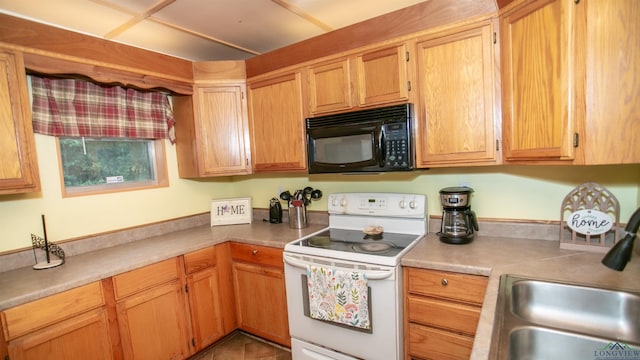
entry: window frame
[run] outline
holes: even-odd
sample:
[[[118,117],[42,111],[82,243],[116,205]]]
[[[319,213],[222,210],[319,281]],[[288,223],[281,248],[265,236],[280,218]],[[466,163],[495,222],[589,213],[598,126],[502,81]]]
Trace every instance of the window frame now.
[[[61,153],[60,138],[56,136],[56,143],[60,182],[62,198],[112,193],[168,187],[169,183],[166,152],[165,145],[165,139],[148,139],[152,144],[151,148],[152,154],[155,164],[155,169],[156,179],[152,181],[146,181],[125,183],[105,184],[74,187],[66,188],[64,181],[64,173]]]

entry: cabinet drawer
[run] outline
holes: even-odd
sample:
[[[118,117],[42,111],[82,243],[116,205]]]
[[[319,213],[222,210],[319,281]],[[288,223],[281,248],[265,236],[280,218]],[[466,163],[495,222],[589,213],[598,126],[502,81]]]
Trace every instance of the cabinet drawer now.
[[[231,243],[231,253],[233,261],[239,261],[253,263],[255,264],[272,266],[280,268],[284,268],[282,249],[269,247],[259,246],[247,244],[235,243]]]
[[[102,288],[99,282],[89,284],[60,293],[6,310],[1,313],[3,330],[4,332],[5,340],[9,341],[17,337],[87,311],[102,306],[104,303]]]
[[[460,332],[473,336],[475,334],[480,314],[480,308],[474,306],[458,303],[443,301],[431,298],[425,298],[409,296],[407,304],[409,306],[407,310],[409,321],[427,325],[431,325],[442,328]]]
[[[438,359],[440,360],[459,359],[469,360],[473,345],[473,338],[415,324],[409,324],[408,344],[408,356],[426,359]]]
[[[487,277],[481,276],[412,268],[407,268],[406,274],[408,278],[408,290],[410,293],[426,295],[457,300],[478,304],[482,304],[484,297],[488,280]]]
[[[174,279],[178,278],[178,271],[177,258],[173,258],[114,276],[113,281],[116,299],[120,299],[140,291]]]
[[[186,274],[191,274],[198,271],[208,267],[213,267],[216,263],[216,256],[214,247],[209,247],[189,253],[184,255],[185,268]]]

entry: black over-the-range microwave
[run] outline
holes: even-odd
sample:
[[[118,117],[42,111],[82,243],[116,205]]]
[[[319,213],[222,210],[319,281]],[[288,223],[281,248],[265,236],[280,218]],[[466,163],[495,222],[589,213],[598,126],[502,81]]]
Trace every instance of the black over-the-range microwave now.
[[[305,119],[306,125],[308,164],[309,174],[328,173],[343,173],[409,171],[414,169],[414,152],[411,133],[413,108],[412,104],[398,105],[309,118]]]

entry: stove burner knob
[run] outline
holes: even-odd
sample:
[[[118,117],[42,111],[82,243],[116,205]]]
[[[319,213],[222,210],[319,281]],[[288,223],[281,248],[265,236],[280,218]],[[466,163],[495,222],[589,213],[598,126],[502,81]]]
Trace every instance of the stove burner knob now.
[[[402,209],[404,209],[406,206],[407,205],[405,200],[401,200],[399,204],[399,207]]]
[[[341,207],[345,207],[347,204],[347,200],[344,198],[339,199],[336,197],[332,197],[331,200],[331,206],[335,207],[339,206]]]
[[[412,209],[416,209],[417,205],[417,204],[415,200],[413,200],[409,202],[409,207]]]

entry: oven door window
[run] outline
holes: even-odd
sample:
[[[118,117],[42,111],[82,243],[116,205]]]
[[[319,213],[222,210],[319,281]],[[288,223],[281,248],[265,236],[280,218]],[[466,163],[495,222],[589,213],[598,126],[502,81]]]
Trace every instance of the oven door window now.
[[[377,126],[369,126],[365,127],[360,126],[356,127],[348,127],[312,129],[308,130],[310,164],[310,168],[341,171],[355,170],[380,164],[379,142],[380,130]]]

